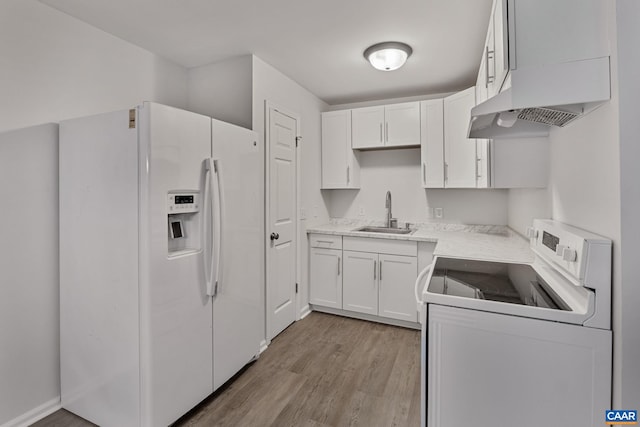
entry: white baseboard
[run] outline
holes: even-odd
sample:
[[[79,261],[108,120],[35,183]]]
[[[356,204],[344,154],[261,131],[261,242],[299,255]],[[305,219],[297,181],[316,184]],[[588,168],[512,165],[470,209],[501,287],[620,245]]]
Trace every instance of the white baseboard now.
[[[262,340],[260,344],[260,354],[262,354],[268,347],[268,342],[266,340]]]
[[[1,426],[0,427],[27,427],[58,410],[61,409],[61,401],[59,396],[55,398],[9,421]]]
[[[311,313],[311,309],[309,304],[307,304],[301,309],[300,313],[300,317],[299,320],[301,320]]]
[[[382,323],[394,326],[398,326],[412,329],[421,330],[421,324],[416,322],[411,322],[387,318],[378,316],[338,309],[314,305],[313,305],[311,310],[331,314],[354,318],[378,323]]]

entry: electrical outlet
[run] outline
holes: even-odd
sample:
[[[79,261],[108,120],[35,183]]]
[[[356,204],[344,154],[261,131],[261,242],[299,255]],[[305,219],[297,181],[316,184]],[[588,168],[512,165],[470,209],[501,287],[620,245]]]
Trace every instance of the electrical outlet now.
[[[435,218],[440,219],[444,218],[443,217],[443,208],[435,208],[434,210]]]
[[[359,216],[365,216],[365,211],[364,206],[360,206],[359,209]]]
[[[318,206],[316,205],[314,205],[313,210],[313,217],[316,218],[318,217]]]
[[[300,209],[300,218],[301,220],[305,220],[307,216],[306,208],[302,207]]]
[[[428,208],[427,209],[427,218],[429,219],[433,219],[434,217],[434,209],[430,207]]]

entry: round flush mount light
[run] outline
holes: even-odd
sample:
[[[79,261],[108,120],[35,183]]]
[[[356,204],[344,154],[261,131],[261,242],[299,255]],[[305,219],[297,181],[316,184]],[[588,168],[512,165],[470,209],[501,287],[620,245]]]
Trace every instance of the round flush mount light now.
[[[390,71],[395,70],[401,67],[412,53],[412,48],[407,44],[399,42],[383,42],[371,46],[364,51],[364,56],[371,64],[376,69],[384,71]]]

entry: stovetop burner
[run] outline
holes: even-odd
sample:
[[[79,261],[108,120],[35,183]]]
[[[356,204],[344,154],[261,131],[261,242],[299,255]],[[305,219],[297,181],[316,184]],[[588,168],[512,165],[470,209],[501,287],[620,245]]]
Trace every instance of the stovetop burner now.
[[[428,292],[467,298],[482,299],[506,303],[570,311],[568,305],[562,301],[548,284],[539,276],[531,265],[449,258],[438,258],[434,267],[434,271],[428,288]]]

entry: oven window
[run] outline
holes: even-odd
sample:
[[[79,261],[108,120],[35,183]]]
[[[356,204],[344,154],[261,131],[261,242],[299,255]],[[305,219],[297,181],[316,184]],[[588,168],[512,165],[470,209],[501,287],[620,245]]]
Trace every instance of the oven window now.
[[[570,309],[553,291],[549,285],[540,277],[530,265],[445,258],[438,258],[428,289],[429,292],[478,299],[483,299],[507,303],[540,307],[552,309],[569,311]]]

